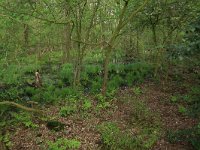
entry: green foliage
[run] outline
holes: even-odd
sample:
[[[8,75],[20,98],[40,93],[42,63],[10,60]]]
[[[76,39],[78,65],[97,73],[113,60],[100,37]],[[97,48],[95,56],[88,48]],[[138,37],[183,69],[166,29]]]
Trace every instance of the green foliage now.
[[[110,102],[112,101],[108,101],[106,98],[106,96],[105,98],[102,94],[98,94],[96,95],[97,103],[97,109],[105,109],[111,107],[111,106]]]
[[[180,105],[178,107],[178,111],[183,114],[186,114],[187,110],[184,106]]]
[[[1,80],[1,82],[9,84],[16,84],[21,82],[22,81],[20,77],[21,77],[22,73],[19,65],[10,65],[5,67],[1,66],[3,68],[0,68],[1,70],[0,74]]]
[[[187,55],[196,55],[196,54],[198,55],[199,54],[200,42],[200,21],[199,17],[193,22],[192,22],[188,28],[187,34],[188,33],[185,38],[186,42],[187,40],[189,45],[188,46],[187,52],[186,50],[185,53]]]
[[[114,90],[122,86],[124,81],[123,82],[123,78],[118,75],[114,75],[113,77],[109,77],[111,78],[108,82],[108,87],[109,89],[108,88],[109,91]]]
[[[73,68],[72,64],[64,64],[64,66],[63,64],[60,72],[60,76],[66,85],[71,85],[73,81]]]
[[[87,73],[89,77],[93,77],[97,75],[99,75],[102,70],[102,68],[98,65],[86,65],[84,71],[85,73],[86,71],[86,75]]]
[[[50,85],[45,85],[41,88],[27,87],[24,89],[24,92],[20,93],[26,97],[25,99],[26,101],[26,98],[42,103],[54,103],[59,101],[64,100],[73,96],[80,96],[81,92],[81,91],[78,90],[71,87],[56,87],[56,86],[52,84]]]
[[[0,99],[7,100],[16,100],[20,99],[20,98],[23,93],[22,89],[21,89],[17,87],[12,87],[6,90],[2,90],[4,91],[0,93]]]
[[[60,138],[58,139],[54,142],[49,141],[48,144],[48,150],[59,150],[74,149],[79,149],[81,145],[81,142],[78,141],[74,139],[68,139]]]
[[[23,112],[19,113],[12,112],[14,113],[10,114],[13,116],[16,123],[20,123],[24,125],[24,126],[30,128],[28,127],[34,128],[38,127],[38,125],[32,122],[32,119],[30,114],[28,113]]]
[[[97,77],[96,80],[92,81],[91,84],[91,88],[89,88],[89,91],[92,93],[99,93],[102,86],[102,79],[99,77]]]
[[[177,96],[171,96],[170,102],[171,101],[172,103],[176,103],[178,100]]]
[[[108,92],[115,90],[122,86],[131,86],[136,82],[141,82],[147,77],[151,77],[153,69],[154,68],[150,65],[144,62],[135,62],[137,63],[129,64],[110,64],[109,67],[109,73],[108,88]],[[100,76],[102,69],[99,65],[86,65],[81,75],[81,85],[84,87],[85,91],[93,93],[99,93],[102,85],[102,79]]]
[[[69,116],[70,115],[76,112],[77,111],[77,107],[74,103],[73,105],[61,107],[60,111],[60,115],[63,117]]]
[[[59,131],[63,130],[65,125],[62,123],[58,121],[54,120],[47,120],[47,124],[45,125],[49,128],[47,129],[53,130],[58,132]]]
[[[194,149],[199,150],[200,148],[200,142],[199,144],[200,136],[200,122],[198,125],[192,128],[186,129],[175,131],[168,131],[167,133],[167,137],[169,141],[169,142],[173,143],[180,142],[188,142],[192,145]]]
[[[136,139],[140,141],[138,142],[143,144],[142,145],[143,149],[149,149],[158,139],[160,135],[160,119],[159,115],[151,111],[148,107],[142,100],[136,97],[130,100],[129,104],[131,106],[131,110],[129,120],[130,125],[132,125],[140,131]]]
[[[140,122],[146,122],[144,123],[151,125],[149,124],[154,125],[158,125],[158,118],[159,120],[158,116],[153,116],[156,114],[153,114],[142,100],[135,98],[130,102],[131,107],[132,105],[131,114],[132,118],[130,118],[131,123],[134,123],[135,121]]]
[[[91,109],[92,108],[92,104],[91,100],[87,99],[84,99],[83,106],[82,105],[83,110],[87,111]]]
[[[130,150],[136,148],[138,143],[137,142],[134,136],[126,132],[121,132],[119,128],[115,123],[110,122],[107,122],[103,123],[97,127],[101,135],[102,141],[104,145],[103,149],[120,150]]]
[[[187,100],[189,105],[188,110],[189,108],[188,113],[190,116],[198,118],[200,113],[200,86],[198,85],[196,86],[191,87],[191,89],[188,94],[188,100]]]
[[[0,137],[0,141],[4,143],[5,143],[6,147],[11,148],[13,144],[10,139],[10,135],[11,134],[7,133],[6,134],[2,136],[1,134]]]
[[[142,91],[140,87],[135,87],[134,86],[133,91],[135,95],[139,95],[143,92]]]

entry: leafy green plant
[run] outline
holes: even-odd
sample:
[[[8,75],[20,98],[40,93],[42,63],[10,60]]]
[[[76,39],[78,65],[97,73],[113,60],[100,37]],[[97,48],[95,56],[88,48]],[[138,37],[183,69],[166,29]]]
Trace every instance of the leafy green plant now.
[[[90,109],[91,109],[92,105],[92,104],[91,100],[87,99],[84,99],[83,106],[82,106],[84,111],[85,109],[86,111]]]
[[[59,150],[74,149],[79,149],[81,145],[81,142],[74,139],[68,139],[60,138],[58,139],[54,142],[49,141],[48,143],[47,141],[48,146],[48,150]]]
[[[69,105],[71,106],[67,106],[61,107],[60,111],[60,115],[63,117],[69,116],[70,115],[76,112],[77,108],[77,106],[75,105]]]
[[[72,64],[64,64],[64,66],[63,64],[60,72],[60,76],[63,80],[65,84],[70,85],[72,84],[73,80],[73,68]]]
[[[7,148],[11,148],[13,144],[10,139],[10,135],[11,134],[7,133],[4,135],[0,135],[0,141],[4,143],[5,143],[5,144]]]
[[[134,86],[133,91],[135,95],[139,95],[143,92],[142,91],[140,87],[135,87]]]
[[[17,113],[13,112],[12,115],[15,119],[15,122],[20,123],[22,123],[24,126],[30,128],[28,127],[34,128],[38,127],[38,125],[32,122],[32,119],[29,113],[21,112],[22,113]]]
[[[200,142],[199,144],[200,136],[200,122],[198,125],[192,128],[180,130],[175,131],[171,131],[171,130],[167,132],[167,136],[168,140],[170,143],[183,142],[188,142],[192,145],[195,150],[199,150],[200,148]]]
[[[23,90],[21,88],[15,87],[10,87],[9,89],[5,90],[2,92],[0,92],[0,99],[2,99],[7,100],[5,99],[10,100],[17,100],[21,98],[19,97],[23,94]]]
[[[98,109],[105,109],[110,107],[111,106],[110,101],[107,101],[106,98],[107,97],[105,97],[101,94],[97,94],[96,97],[98,103],[97,106]]]
[[[170,102],[171,101],[172,103],[176,103],[178,100],[177,96],[171,96]]]
[[[114,90],[120,87],[123,83],[123,79],[118,75],[114,75],[114,76],[110,78],[112,79],[108,81],[108,90]]]
[[[116,150],[114,149],[123,150],[129,150],[133,149],[137,147],[139,143],[138,144],[136,140],[133,136],[126,132],[121,132],[119,128],[115,123],[111,122],[105,122],[97,127],[98,131],[100,132],[103,144],[103,149],[107,149]]]
[[[178,111],[183,114],[186,114],[187,110],[184,106],[180,105],[178,107]]]

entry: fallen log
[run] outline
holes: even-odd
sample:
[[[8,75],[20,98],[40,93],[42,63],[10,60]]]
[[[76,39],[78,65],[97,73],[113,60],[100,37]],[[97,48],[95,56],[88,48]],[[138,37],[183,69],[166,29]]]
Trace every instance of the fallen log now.
[[[24,106],[20,104],[14,102],[6,101],[2,101],[4,102],[0,102],[0,105],[4,105],[13,106],[20,109],[30,112],[39,113],[39,114],[43,114],[45,111],[32,108]]]

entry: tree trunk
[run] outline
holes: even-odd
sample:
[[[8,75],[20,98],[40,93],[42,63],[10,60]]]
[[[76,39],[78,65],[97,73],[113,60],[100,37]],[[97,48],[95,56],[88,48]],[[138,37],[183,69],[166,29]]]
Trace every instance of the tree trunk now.
[[[76,69],[77,73],[76,71],[76,76],[75,81],[76,79],[75,85],[79,85],[80,83],[80,77],[83,66],[83,60],[86,48],[87,48],[87,47],[86,43],[82,48],[79,45],[78,52],[78,61],[77,61],[78,63],[76,67],[77,67]],[[91,18],[89,25],[87,28],[85,38],[85,42],[87,43],[89,41],[91,30],[93,26],[94,19],[95,17],[100,4],[100,0],[97,0],[97,2],[95,6],[94,7],[94,8]],[[79,21],[79,31],[77,33],[79,42],[80,40],[81,42],[81,35],[80,37],[81,33],[82,26],[81,23],[81,18]]]
[[[24,47],[25,49],[28,48],[29,42],[29,28],[27,24],[24,24]]]
[[[70,62],[70,56],[71,42],[71,26],[69,22],[64,28],[65,28],[64,36],[65,42],[65,47],[63,51],[63,63]]]
[[[124,16],[128,6],[128,2],[130,1],[125,1],[124,7],[123,8],[119,17],[119,21],[110,39],[108,43],[108,45],[109,46],[105,47],[105,51],[106,55],[105,53],[104,66],[104,74],[102,88],[102,95],[105,96],[106,94],[107,89],[108,73],[108,67],[110,60],[111,54],[113,50],[113,49],[112,45],[113,46],[121,30],[122,29],[126,26],[131,19],[142,9],[144,8],[144,7],[148,2],[148,0],[146,0],[139,8],[132,12],[128,19],[124,20]]]

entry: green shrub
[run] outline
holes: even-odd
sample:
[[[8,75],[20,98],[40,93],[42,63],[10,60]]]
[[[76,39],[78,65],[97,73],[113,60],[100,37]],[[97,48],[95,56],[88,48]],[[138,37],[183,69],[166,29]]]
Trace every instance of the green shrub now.
[[[32,96],[36,94],[36,92],[35,88],[31,87],[26,87],[24,90],[24,94],[28,96]]]
[[[72,84],[73,80],[73,68],[72,64],[63,64],[60,72],[60,76],[64,82],[64,83],[69,84],[73,85]]]
[[[89,89],[91,93],[99,93],[101,90],[102,84],[102,80],[99,76],[96,80],[92,81],[91,86]]]
[[[116,89],[120,87],[121,86],[131,86],[136,82],[143,82],[146,77],[150,77],[153,73],[153,67],[150,65],[144,62],[137,62],[139,63],[127,64],[112,64],[112,62],[109,66],[109,72],[108,87],[108,91],[111,91]],[[87,91],[89,91],[93,93],[99,93],[102,85],[102,77],[100,77],[101,71],[102,71],[100,67],[97,65],[86,65],[85,68],[81,74],[81,83]]]
[[[89,77],[94,77],[98,75],[99,75],[100,71],[101,73],[102,68],[98,65],[86,65],[84,71],[85,73],[86,71],[86,75],[87,73]]]
[[[6,67],[1,68],[0,76],[1,78],[1,82],[8,84],[19,84],[22,80],[21,75],[22,77],[22,73],[19,65],[12,65],[14,64],[10,65]]]
[[[81,145],[81,142],[74,139],[69,140],[69,139],[60,138],[58,139],[54,142],[49,141],[48,143],[47,141],[48,145],[48,150],[59,150],[74,149],[79,149]]]
[[[198,85],[199,86],[195,86],[191,87],[191,89],[188,94],[188,100],[187,98],[188,104],[188,115],[194,117],[199,118],[200,114],[200,86]]]
[[[118,76],[120,75],[116,75],[112,77],[111,78],[108,82],[108,90],[113,90],[118,88],[123,84],[123,80],[122,77]]]
[[[0,99],[7,100],[16,100],[20,99],[20,98],[23,93],[22,89],[17,87],[12,87],[6,90],[2,90],[4,91],[0,93]]]

